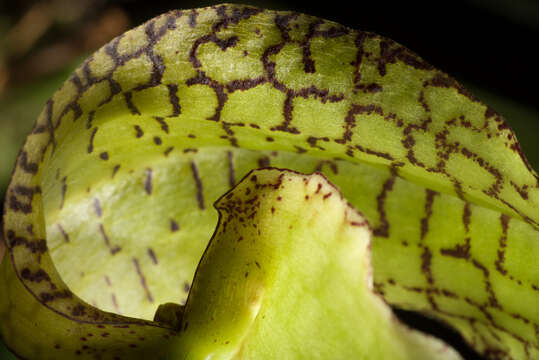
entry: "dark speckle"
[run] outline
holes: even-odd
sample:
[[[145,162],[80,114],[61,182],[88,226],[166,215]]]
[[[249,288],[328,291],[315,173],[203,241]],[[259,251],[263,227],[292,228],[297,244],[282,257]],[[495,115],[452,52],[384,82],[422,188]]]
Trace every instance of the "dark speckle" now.
[[[175,220],[171,219],[170,220],[170,230],[171,232],[175,232],[179,230],[180,229],[179,225]]]
[[[122,165],[118,164],[114,166],[112,173],[112,178],[114,178],[114,177],[120,168],[121,166]]]
[[[109,158],[108,152],[103,152],[99,155],[102,160],[108,160]]]
[[[171,146],[167,148],[164,153],[165,156],[168,156],[170,153],[174,148],[175,147]]]
[[[196,194],[197,201],[200,209],[203,210],[205,209],[204,199],[203,192],[203,185],[199,175],[198,169],[195,163],[196,162],[191,162],[191,168],[197,191]]]
[[[102,216],[102,209],[101,204],[98,198],[94,198],[94,209],[97,216],[100,217]]]
[[[96,126],[95,129],[94,127],[90,136],[90,141],[87,150],[88,153],[92,153],[93,151],[94,146],[93,144],[95,136],[98,130],[98,129]]]
[[[258,160],[258,166],[261,168],[270,166],[270,158],[268,156],[264,156]]]
[[[163,118],[159,117],[154,117],[155,120],[160,124],[161,128],[164,132],[168,134],[169,133],[169,129],[168,125]]]
[[[142,271],[142,269],[139,262],[137,258],[132,258],[133,263],[134,265],[141,284],[146,294],[147,300],[151,303],[153,303],[153,297],[148,286],[146,279]]]
[[[144,184],[144,188],[147,194],[150,195],[151,195],[152,191],[152,170],[151,168],[147,168],[146,171],[146,178]]]
[[[70,242],[70,240],[69,236],[63,227],[58,222],[57,227],[58,227],[60,231],[63,236],[65,242],[68,243]]]
[[[153,139],[155,144],[157,145],[161,145],[162,143],[162,139],[160,137],[156,136]]]
[[[152,261],[154,265],[156,265],[158,264],[158,260],[156,255],[152,248],[148,248],[147,250],[148,254]]]
[[[134,128],[136,132],[136,135],[135,133],[136,138],[139,138],[143,136],[144,134],[144,133],[140,126],[138,125],[134,125]]]

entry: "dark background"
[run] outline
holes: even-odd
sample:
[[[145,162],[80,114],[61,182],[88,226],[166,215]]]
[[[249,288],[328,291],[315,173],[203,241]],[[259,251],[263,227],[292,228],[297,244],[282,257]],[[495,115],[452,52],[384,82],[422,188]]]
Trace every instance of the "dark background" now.
[[[537,87],[539,83],[538,57],[535,53],[539,37],[539,0],[464,0],[420,2],[375,0],[350,2],[334,1],[239,1],[261,7],[282,10],[295,10],[335,21],[352,28],[374,32],[399,42],[417,53],[434,66],[454,77],[478,97],[504,115],[520,140],[525,153],[535,169],[539,169],[539,97]],[[16,1],[0,0],[0,201],[2,199],[17,152],[46,100],[65,79],[73,68],[98,47],[124,31],[168,10],[207,6],[217,3],[208,1],[66,0]],[[479,358],[457,336],[439,325],[418,319],[411,314],[399,312],[412,325],[442,335],[456,346],[467,359]],[[0,345],[0,359],[10,359]]]

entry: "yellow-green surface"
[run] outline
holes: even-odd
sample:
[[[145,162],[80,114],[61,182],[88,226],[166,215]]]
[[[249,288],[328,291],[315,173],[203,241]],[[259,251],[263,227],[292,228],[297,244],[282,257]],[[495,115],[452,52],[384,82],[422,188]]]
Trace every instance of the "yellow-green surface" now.
[[[106,45],[80,67],[47,104],[20,155],[6,199],[5,232],[9,254],[2,264],[1,331],[9,346],[29,357],[56,356],[51,349],[67,354],[78,351],[89,357],[113,345],[83,334],[104,325],[111,339],[119,339],[106,355],[128,357],[144,348],[148,353],[166,352],[171,332],[151,323],[115,314],[150,320],[159,304],[169,302],[184,303],[196,268],[218,219],[211,204],[253,168],[271,166],[306,172],[321,171],[340,188],[345,198],[365,215],[373,230],[372,255],[375,288],[390,304],[435,315],[456,327],[479,352],[494,358],[532,359],[538,356],[539,234],[539,181],[529,165],[525,163],[515,138],[501,116],[469,94],[458,83],[393,41],[304,15],[227,5],[212,8],[168,13],[129,32]],[[27,347],[35,316],[42,316],[43,337],[35,337],[35,346]],[[131,331],[148,333],[139,342]]]
[[[319,174],[307,175],[272,169],[253,171],[229,193],[225,194],[215,205],[220,214],[219,224],[198,268],[182,321],[183,325],[178,346],[171,357],[179,359],[282,359],[286,358],[307,359],[461,359],[454,351],[442,343],[405,327],[394,318],[390,308],[372,290],[372,271],[370,260],[371,230],[365,218],[344,200],[338,190]]]

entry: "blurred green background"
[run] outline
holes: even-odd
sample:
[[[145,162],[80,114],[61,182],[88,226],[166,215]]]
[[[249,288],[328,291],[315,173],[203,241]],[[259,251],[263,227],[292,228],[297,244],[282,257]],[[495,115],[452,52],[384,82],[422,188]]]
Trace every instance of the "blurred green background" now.
[[[539,170],[539,97],[535,88],[539,80],[536,56],[533,51],[539,37],[539,2],[534,0],[455,0],[451,2],[385,2],[377,1],[356,1],[354,7],[345,2],[281,1],[239,1],[261,7],[284,10],[293,10],[327,18],[356,29],[371,31],[391,38],[413,50],[433,65],[456,78],[478,97],[505,116],[521,143],[523,149],[533,167]],[[73,0],[24,0],[16,1],[0,0],[0,198],[2,202],[16,156],[26,136],[46,101],[82,60],[102,45],[124,31],[168,10],[206,6],[217,2],[201,1]],[[16,359],[5,348],[0,341],[0,359]],[[470,351],[466,358],[475,357]]]

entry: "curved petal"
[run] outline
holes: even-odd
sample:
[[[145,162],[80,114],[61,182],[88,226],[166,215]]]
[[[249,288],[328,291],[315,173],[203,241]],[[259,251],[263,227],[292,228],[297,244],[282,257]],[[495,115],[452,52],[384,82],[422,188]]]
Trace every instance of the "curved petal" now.
[[[216,7],[167,13],[115,39],[88,59],[49,101],[19,155],[5,202],[4,231],[10,260],[2,263],[3,288],[0,307],[1,316],[29,317],[23,308],[9,309],[19,295],[49,316],[57,314],[82,326],[129,323],[154,332],[155,324],[116,315],[150,319],[159,303],[185,301],[194,271],[218,217],[209,205],[252,168],[271,165],[309,172],[320,170],[340,187],[345,197],[366,216],[373,228],[374,285],[390,304],[433,314],[455,326],[481,353],[510,358],[535,358],[539,352],[537,303],[539,283],[538,255],[539,180],[527,163],[513,134],[501,116],[469,94],[461,85],[397,43],[373,34],[352,30],[325,20],[294,13],[267,11],[245,6],[221,5]],[[15,339],[24,328],[17,329],[17,321],[2,321],[2,336]]]
[[[219,224],[200,262],[180,326],[182,331],[177,352],[177,359],[203,359],[212,358],[255,359],[298,358],[321,359],[371,358],[376,359],[459,359],[458,354],[439,341],[407,328],[394,317],[388,305],[373,292],[370,260],[371,230],[366,219],[346,202],[338,190],[321,174],[308,175],[275,169],[265,169],[251,172],[236,186],[215,203],[220,215]]]

